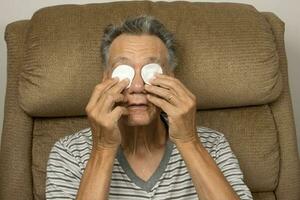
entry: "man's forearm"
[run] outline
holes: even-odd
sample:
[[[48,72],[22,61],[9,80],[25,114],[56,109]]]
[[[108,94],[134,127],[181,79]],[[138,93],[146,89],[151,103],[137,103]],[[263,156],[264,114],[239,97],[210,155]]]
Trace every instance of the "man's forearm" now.
[[[199,199],[204,200],[238,200],[239,198],[230,185],[218,167],[213,159],[202,145],[198,139],[190,142],[182,143],[176,143],[177,147],[183,158],[190,174],[198,195]]]
[[[87,200],[85,199],[94,200],[104,200],[108,199],[109,190],[112,171],[114,160],[117,150],[113,149],[112,150],[100,150],[94,151],[92,150],[90,158],[85,169],[84,174],[82,178],[77,196],[77,200]]]

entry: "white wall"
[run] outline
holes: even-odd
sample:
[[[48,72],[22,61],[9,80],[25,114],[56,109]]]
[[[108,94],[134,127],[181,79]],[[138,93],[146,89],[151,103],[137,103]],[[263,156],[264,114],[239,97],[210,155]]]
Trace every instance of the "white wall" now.
[[[300,148],[300,93],[298,85],[300,85],[300,69],[299,65],[300,61],[300,24],[298,21],[300,18],[300,1],[296,0],[253,0],[232,0],[231,2],[245,3],[254,5],[259,11],[268,11],[273,12],[281,18],[286,24],[286,31],[285,38],[289,67],[289,78],[294,110],[298,139],[298,145]],[[0,58],[0,136],[2,132],[2,128],[4,108],[4,103],[6,83],[6,45],[4,39],[5,26],[9,23],[18,20],[25,19],[29,19],[36,10],[43,7],[60,4],[78,4],[106,2],[110,0],[102,1],[74,0],[53,0],[49,1],[33,0],[1,0],[0,5]],[[221,2],[223,1],[211,0],[206,0],[212,2]]]

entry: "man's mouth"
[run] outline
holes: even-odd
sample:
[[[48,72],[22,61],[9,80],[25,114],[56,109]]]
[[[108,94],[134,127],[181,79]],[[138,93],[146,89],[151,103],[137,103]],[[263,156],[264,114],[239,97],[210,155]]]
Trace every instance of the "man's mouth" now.
[[[149,107],[148,106],[147,104],[130,104],[130,106],[129,104],[127,108],[131,110],[145,110]]]

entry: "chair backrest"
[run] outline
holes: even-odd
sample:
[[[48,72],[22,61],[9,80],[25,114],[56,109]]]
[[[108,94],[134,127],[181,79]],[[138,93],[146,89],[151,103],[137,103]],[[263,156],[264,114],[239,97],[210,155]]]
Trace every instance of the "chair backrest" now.
[[[82,5],[64,5],[45,8],[36,12],[30,20],[15,22],[7,26],[6,37],[8,52],[8,79],[5,108],[5,117],[2,138],[0,168],[0,199],[45,199],[45,171],[49,152],[55,140],[89,126],[83,111],[93,88],[101,79],[100,39],[105,26],[111,23],[118,23],[126,17],[144,14],[153,15],[164,23],[170,31],[174,33],[177,40],[177,53],[179,60],[179,65],[175,72],[177,77],[197,96],[197,117],[198,125],[210,127],[225,134],[239,160],[247,183],[256,199],[286,199],[295,200],[300,198],[300,175],[294,122],[288,83],[287,66],[284,44],[284,23],[272,13],[261,13],[251,6],[242,4],[222,3],[157,2],[141,1]]]

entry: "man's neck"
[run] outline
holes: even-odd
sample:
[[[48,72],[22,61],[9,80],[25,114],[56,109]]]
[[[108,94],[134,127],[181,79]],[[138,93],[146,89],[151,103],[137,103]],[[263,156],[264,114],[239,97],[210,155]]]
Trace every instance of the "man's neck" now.
[[[158,117],[157,119],[153,120],[154,121],[150,124],[146,126],[127,126],[123,124],[119,124],[120,129],[122,136],[122,143],[121,145],[125,153],[128,154],[145,155],[165,147],[165,146],[167,139],[167,132],[163,121]]]

